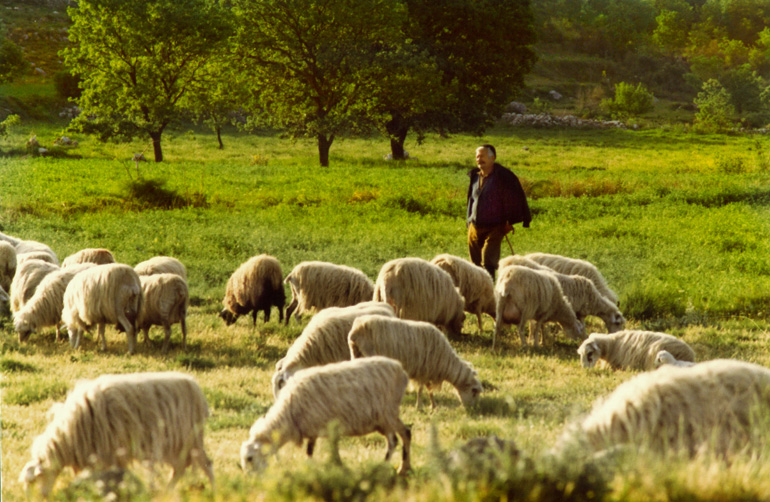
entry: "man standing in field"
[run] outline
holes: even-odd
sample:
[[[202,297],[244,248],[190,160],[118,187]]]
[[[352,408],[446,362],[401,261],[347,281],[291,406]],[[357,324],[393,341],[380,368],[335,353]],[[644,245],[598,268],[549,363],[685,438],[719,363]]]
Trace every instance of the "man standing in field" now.
[[[495,162],[497,153],[492,145],[486,144],[476,149],[476,163],[478,168],[469,172],[470,182],[467,198],[467,219],[469,254],[473,263],[484,267],[494,279],[500,257],[501,243],[506,234],[513,231],[513,224],[522,223],[524,227],[529,227],[531,215],[523,189],[518,179],[510,170]]]

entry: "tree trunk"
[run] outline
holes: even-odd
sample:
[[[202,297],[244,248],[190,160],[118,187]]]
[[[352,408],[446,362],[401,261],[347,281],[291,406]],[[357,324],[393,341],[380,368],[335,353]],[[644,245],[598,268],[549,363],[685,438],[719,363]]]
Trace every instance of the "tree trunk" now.
[[[409,128],[399,116],[394,116],[386,125],[386,129],[390,138],[391,149],[391,153],[393,160],[405,160],[405,155],[404,144]]]
[[[319,133],[317,137],[318,141],[319,159],[321,167],[329,167],[329,151],[333,141],[333,135],[328,138],[324,135]]]
[[[156,132],[151,132],[150,134],[151,140],[152,138],[154,152],[155,162],[163,162],[163,157],[161,145],[161,139],[162,131],[158,131]]]
[[[219,148],[221,151],[224,147],[221,136],[221,126],[217,126],[216,129],[217,139],[219,144]]]

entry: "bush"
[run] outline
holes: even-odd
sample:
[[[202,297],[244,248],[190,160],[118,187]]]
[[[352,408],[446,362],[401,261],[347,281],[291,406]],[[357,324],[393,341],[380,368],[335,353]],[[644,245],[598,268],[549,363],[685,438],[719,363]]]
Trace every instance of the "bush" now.
[[[732,117],[735,113],[735,109],[731,103],[731,97],[728,91],[715,79],[710,79],[703,84],[702,89],[694,100],[694,104],[698,107],[698,111],[695,116],[694,127],[697,132],[726,132],[732,127]]]
[[[635,86],[625,82],[621,82],[615,85],[615,98],[602,101],[602,108],[615,119],[624,119],[630,117],[638,116],[652,110],[654,97],[641,82]]]

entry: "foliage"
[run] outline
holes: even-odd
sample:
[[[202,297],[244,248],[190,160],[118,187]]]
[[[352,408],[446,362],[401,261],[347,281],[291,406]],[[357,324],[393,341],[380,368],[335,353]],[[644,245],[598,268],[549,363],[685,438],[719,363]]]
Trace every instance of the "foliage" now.
[[[153,0],[149,2],[124,2],[117,0],[84,0],[67,9],[73,21],[68,34],[73,45],[63,51],[64,60],[71,73],[81,79],[82,94],[77,102],[83,113],[72,123],[76,130],[99,130],[102,138],[143,136],[152,138],[156,162],[163,161],[161,138],[166,127],[181,114],[181,99],[194,88],[205,85],[210,75],[205,72],[208,57],[228,34],[225,12],[212,0]]]
[[[0,83],[11,81],[22,73],[28,67],[22,51],[17,45],[7,38],[4,25],[0,21]]]
[[[7,136],[10,130],[21,123],[20,117],[16,114],[12,114],[7,116],[0,124],[0,138]]]
[[[635,85],[625,82],[621,82],[615,85],[615,95],[613,99],[609,99],[602,102],[602,107],[616,119],[623,119],[629,117],[636,117],[652,110],[654,97],[642,83]]]
[[[735,113],[735,110],[731,102],[731,97],[729,93],[717,80],[711,79],[704,83],[702,89],[693,103],[699,108],[695,118],[695,126],[697,130],[704,132],[724,132],[728,130],[732,127],[732,118]]]

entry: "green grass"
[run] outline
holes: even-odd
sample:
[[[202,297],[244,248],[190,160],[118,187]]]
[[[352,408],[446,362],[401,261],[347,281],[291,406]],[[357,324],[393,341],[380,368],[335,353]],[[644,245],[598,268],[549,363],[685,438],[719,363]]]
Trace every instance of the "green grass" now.
[[[769,141],[759,136],[702,136],[673,131],[565,131],[498,128],[481,138],[461,135],[406,144],[413,159],[401,164],[384,161],[388,143],[378,138],[346,140],[333,144],[330,168],[319,168],[313,142],[281,140],[277,135],[227,134],[222,152],[206,130],[181,128],[164,135],[164,164],[129,162],[130,157],[148,146],[142,142],[108,146],[77,135],[78,147],[51,147],[65,124],[25,123],[1,142],[0,232],[48,243],[62,258],[84,247],[107,247],[122,262],[133,264],[159,254],[175,255],[187,265],[192,302],[187,353],[180,351],[181,335],[175,326],[170,354],[142,345],[136,355],[127,357],[124,337],[108,329],[108,353],[99,353],[91,337],[74,353],[48,329],[20,346],[8,318],[0,318],[2,350],[2,496],[7,501],[24,501],[23,489],[15,482],[33,438],[46,427],[45,411],[79,379],[112,372],[182,370],[196,375],[213,409],[205,437],[219,483],[216,494],[210,494],[200,473],[187,476],[176,493],[185,500],[321,499],[426,500],[554,500],[651,500],[770,499],[766,463],[740,459],[731,465],[638,458],[598,477],[595,464],[545,456],[567,423],[590,408],[592,402],[631,376],[628,372],[586,371],[579,367],[575,343],[558,339],[554,347],[522,349],[513,330],[498,340],[499,349],[490,351],[492,320],[487,317],[481,334],[469,315],[464,336],[451,342],[477,369],[486,389],[478,409],[466,414],[448,384],[437,394],[437,410],[415,410],[415,394],[408,391],[401,413],[413,431],[413,476],[399,481],[380,462],[386,446],[379,436],[341,439],[342,468],[321,441],[316,459],[306,461],[302,450],[287,444],[262,477],[244,476],[237,467],[238,451],[251,423],[273,403],[269,380],[275,365],[308,320],[283,327],[275,319],[254,328],[246,317],[228,329],[217,316],[227,277],[248,257],[264,252],[278,257],[285,273],[302,260],[325,260],[357,267],[374,279],[384,261],[403,256],[430,258],[442,252],[466,256],[464,211],[467,176],[477,143],[496,144],[500,162],[516,171],[530,196],[534,218],[530,230],[517,227],[512,243],[517,253],[552,252],[590,260],[598,266],[618,295],[630,327],[669,331],[692,344],[699,358],[734,357],[770,366],[770,243]],[[482,480],[445,471],[436,450],[446,451],[475,436],[492,434],[514,440],[528,460],[506,463],[493,479]],[[32,132],[54,155],[48,158],[27,157],[22,146]],[[80,488],[65,489],[73,475],[67,471],[58,482],[58,500],[77,500]],[[151,490],[135,500],[175,499]],[[589,319],[589,332],[604,330],[598,319]],[[430,442],[435,427],[438,445]]]

